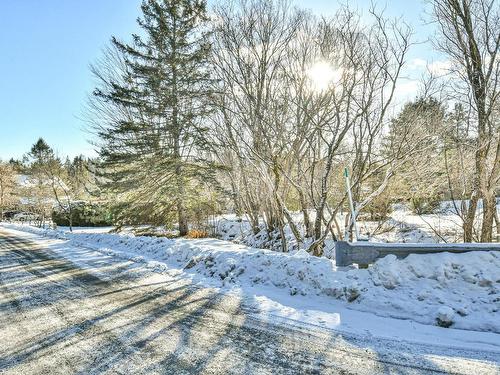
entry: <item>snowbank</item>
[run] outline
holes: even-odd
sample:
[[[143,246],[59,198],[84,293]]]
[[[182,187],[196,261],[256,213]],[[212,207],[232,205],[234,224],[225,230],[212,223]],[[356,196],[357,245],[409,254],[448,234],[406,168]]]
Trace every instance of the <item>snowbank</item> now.
[[[145,263],[159,271],[179,270],[196,281],[215,286],[229,288],[264,287],[285,290],[292,296],[318,295],[343,301],[348,308],[373,313],[380,316],[412,320],[420,323],[471,330],[500,333],[500,251],[480,251],[462,254],[441,253],[437,254],[411,255],[402,261],[391,255],[384,257],[367,270],[349,269],[338,269],[331,259],[313,257],[302,250],[286,254],[239,245],[226,241],[211,239],[200,239],[196,240],[143,237],[103,233],[73,233],[40,229],[26,226],[4,225],[15,229],[68,240],[77,246],[91,247],[104,253]]]

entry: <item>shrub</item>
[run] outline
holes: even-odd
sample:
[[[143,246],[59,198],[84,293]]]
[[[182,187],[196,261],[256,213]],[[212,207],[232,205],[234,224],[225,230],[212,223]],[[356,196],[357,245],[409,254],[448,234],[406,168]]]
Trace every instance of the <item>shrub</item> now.
[[[392,203],[388,194],[382,194],[376,198],[366,206],[363,210],[364,211],[359,217],[365,220],[374,221],[380,221],[385,219],[389,216],[392,211]]]
[[[411,200],[411,206],[413,212],[420,215],[425,214],[430,214],[434,213],[439,209],[440,205],[440,200],[438,196],[432,196],[430,197],[413,197]]]
[[[189,230],[187,236],[185,237],[190,238],[205,238],[209,237],[209,233],[208,232],[203,230],[199,230],[193,229],[194,230]]]
[[[92,227],[109,226],[113,224],[112,220],[112,216],[108,209],[103,205],[95,203],[85,202],[77,202],[73,203],[72,212],[72,226],[88,226]],[[69,219],[67,213],[60,210],[54,210],[52,213],[52,221],[59,226],[69,226]]]

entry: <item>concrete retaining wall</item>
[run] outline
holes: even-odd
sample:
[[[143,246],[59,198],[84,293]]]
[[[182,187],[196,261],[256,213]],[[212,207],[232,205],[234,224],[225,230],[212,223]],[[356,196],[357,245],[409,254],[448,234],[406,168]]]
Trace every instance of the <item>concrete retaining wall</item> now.
[[[410,254],[423,254],[444,252],[457,253],[461,253],[473,251],[500,251],[500,244],[494,243],[482,244],[439,244],[395,243],[384,243],[358,242],[352,243],[344,241],[338,241],[336,244],[336,266],[348,266],[352,264],[357,264],[361,267],[365,267],[373,263],[378,259],[390,254],[394,254],[399,258],[404,258]]]

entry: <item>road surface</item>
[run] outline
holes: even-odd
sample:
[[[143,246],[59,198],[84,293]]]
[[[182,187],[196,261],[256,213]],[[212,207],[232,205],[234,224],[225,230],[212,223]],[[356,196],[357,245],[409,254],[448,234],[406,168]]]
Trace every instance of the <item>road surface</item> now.
[[[0,230],[0,373],[13,374],[299,374],[433,374],[448,373],[471,374],[500,374],[500,368],[494,353],[475,352],[356,337],[298,324],[290,325],[270,323],[256,317],[238,296],[221,294],[212,289],[192,286],[187,280],[159,277],[131,262],[99,255],[80,261],[69,261],[37,240]]]

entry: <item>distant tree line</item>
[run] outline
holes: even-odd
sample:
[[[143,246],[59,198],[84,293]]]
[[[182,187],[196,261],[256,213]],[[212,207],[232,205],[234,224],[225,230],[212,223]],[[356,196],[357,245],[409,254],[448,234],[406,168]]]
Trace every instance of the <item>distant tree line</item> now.
[[[105,220],[99,218],[104,216],[100,211],[105,206],[99,196],[99,189],[95,177],[92,160],[79,155],[72,160],[68,158],[62,160],[46,142],[43,138],[39,138],[21,160],[12,160],[8,162],[0,162],[0,205],[1,215],[3,219],[5,209],[16,209],[16,211],[32,213],[39,225],[44,226],[47,221],[53,220],[57,223],[68,226],[72,230],[73,225],[102,225]],[[94,208],[94,218],[89,212],[89,205]],[[82,214],[85,209],[88,220],[82,220]],[[95,205],[99,202],[101,207],[96,210]],[[111,225],[111,219],[106,223]]]

